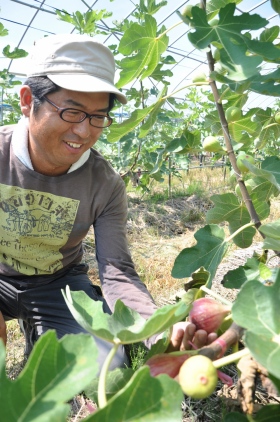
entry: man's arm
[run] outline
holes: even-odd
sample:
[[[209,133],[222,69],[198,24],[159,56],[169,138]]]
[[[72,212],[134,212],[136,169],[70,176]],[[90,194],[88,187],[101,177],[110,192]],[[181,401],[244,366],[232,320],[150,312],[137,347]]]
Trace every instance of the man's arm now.
[[[135,310],[146,319],[152,315],[157,308],[152,297],[148,291],[145,285],[140,279],[134,267],[129,250],[127,242],[126,224],[127,218],[127,200],[125,186],[121,179],[117,179],[111,197],[103,211],[98,217],[94,224],[96,251],[96,256],[99,268],[100,279],[104,296],[111,310],[114,309],[115,302],[119,299],[127,306]]]
[[[104,296],[111,310],[114,309],[115,302],[119,299],[127,306],[133,309],[146,319],[150,317],[155,311],[157,307],[152,297],[144,284],[140,279],[135,269],[128,249],[126,233],[127,201],[125,187],[123,183],[119,183],[114,188],[110,203],[106,206],[103,212],[94,224],[96,245],[96,255],[99,267],[99,272]],[[187,350],[191,348],[191,344],[198,348],[210,343],[218,336],[213,333],[208,336],[206,332],[202,330],[197,331],[194,325],[187,322],[179,322],[173,326],[172,334],[168,351],[181,350]],[[155,340],[161,337],[156,335],[145,342],[149,348]]]
[[[0,338],[4,343],[4,345],[6,345],[7,339],[6,324],[3,317],[1,310],[0,313]]]

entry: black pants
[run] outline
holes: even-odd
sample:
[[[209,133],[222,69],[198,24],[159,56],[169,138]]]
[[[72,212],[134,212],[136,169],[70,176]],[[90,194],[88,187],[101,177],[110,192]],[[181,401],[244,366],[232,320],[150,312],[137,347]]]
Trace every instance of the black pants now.
[[[5,320],[16,319],[20,319],[22,328],[24,328],[26,339],[29,343],[27,348],[32,347],[36,340],[49,329],[55,329],[58,338],[62,337],[66,334],[74,334],[86,332],[76,321],[73,317],[66,304],[61,292],[68,285],[71,291],[83,291],[94,300],[103,301],[103,311],[110,314],[111,312],[104,298],[102,297],[100,288],[92,284],[87,274],[88,268],[87,264],[79,264],[65,271],[60,271],[51,277],[12,277],[0,276],[0,308]],[[99,338],[94,337],[99,351],[98,358],[99,365],[102,365],[112,346],[111,344]],[[123,366],[128,365],[128,360],[123,347],[120,347],[118,352],[115,356],[110,369]]]

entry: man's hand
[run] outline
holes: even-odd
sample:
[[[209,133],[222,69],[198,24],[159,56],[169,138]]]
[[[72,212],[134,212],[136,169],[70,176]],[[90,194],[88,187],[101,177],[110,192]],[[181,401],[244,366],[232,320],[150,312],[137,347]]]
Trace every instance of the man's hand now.
[[[169,346],[166,352],[189,350],[193,348],[192,345],[196,348],[200,348],[213,342],[217,338],[217,334],[213,333],[207,334],[207,332],[203,330],[196,330],[195,325],[189,322],[180,322],[175,324],[174,324]]]
[[[4,343],[4,345],[6,345],[7,339],[6,324],[3,317],[1,310],[0,313],[0,338]]]

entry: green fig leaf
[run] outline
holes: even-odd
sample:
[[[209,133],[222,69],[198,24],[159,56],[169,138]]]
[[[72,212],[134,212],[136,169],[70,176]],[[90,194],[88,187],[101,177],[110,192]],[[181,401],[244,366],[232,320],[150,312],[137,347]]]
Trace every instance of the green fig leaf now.
[[[252,55],[247,54],[248,49],[260,50],[262,46],[262,42],[254,43],[242,33],[246,30],[256,30],[261,28],[266,25],[268,21],[256,14],[242,13],[235,17],[234,14],[237,4],[231,3],[220,9],[219,16],[219,21],[217,25],[211,26],[208,22],[205,10],[195,6],[192,9],[194,31],[188,34],[190,42],[197,48],[201,50],[205,49],[213,42],[220,43],[222,47],[220,60],[222,64],[228,71],[228,78],[236,81],[240,81],[249,78],[258,73],[262,58],[256,54]],[[279,58],[279,49],[277,54],[277,49],[272,43],[264,43],[268,49],[267,44],[269,44],[269,54],[276,58]]]
[[[161,54],[165,52],[168,46],[168,39],[167,35],[157,35],[157,23],[155,18],[150,15],[146,14],[144,22],[140,24],[134,23],[126,30],[121,40],[118,48],[119,52],[125,56],[129,56],[121,60],[120,65],[121,67],[120,78],[116,86],[120,88],[137,78],[143,79],[151,75],[156,69],[161,57]]]
[[[241,414],[240,412],[231,412],[226,415],[223,422],[248,422],[248,420],[246,416]]]
[[[178,422],[181,418],[181,413],[180,404],[183,399],[183,394],[181,388],[178,383],[167,375],[160,375],[157,377],[152,377],[148,367],[144,366],[137,371],[123,390],[116,394],[110,399],[105,407],[95,412],[85,419],[89,422],[147,422],[152,422],[156,421],[165,422]]]
[[[107,136],[108,142],[113,143],[117,142],[119,140],[137,127],[148,115],[158,105],[155,103],[150,106],[143,109],[137,109],[132,112],[130,117],[119,124],[114,122],[110,127],[110,131]]]
[[[193,272],[187,281],[184,285],[184,289],[187,291],[194,288],[199,289],[200,289],[200,287],[204,285],[204,286],[208,287],[209,282],[210,278],[210,274],[208,270],[207,272],[204,267],[200,267],[197,271]]]
[[[271,285],[265,285],[257,280],[250,280],[243,285],[232,307],[232,311],[233,319],[237,324],[246,329],[244,341],[246,345],[249,349],[253,357],[268,370],[268,372],[277,378],[280,378],[280,326],[279,311],[280,289],[280,273],[278,269],[277,276],[275,282]]]
[[[261,164],[261,168],[256,167],[258,166],[253,165],[246,160],[243,160],[243,162],[250,171],[257,176],[267,180],[272,184],[280,191],[280,170],[279,172],[280,165],[280,161],[279,157],[273,156],[269,157],[267,157]]]
[[[211,198],[215,206],[206,213],[206,219],[207,223],[212,224],[217,224],[228,220],[229,226],[230,234],[232,234],[237,230],[246,224],[250,223],[251,219],[248,211],[244,203],[240,202],[236,196],[232,193],[228,193],[224,194],[218,195],[213,195]],[[238,246],[242,248],[246,248],[250,246],[256,231],[253,227],[248,227],[242,231],[233,238],[234,243]]]
[[[111,398],[123,388],[124,388],[131,378],[135,372],[130,368],[118,368],[108,372],[105,383],[106,389],[106,397],[108,401]],[[98,402],[98,390],[99,378],[95,378],[88,386],[85,390],[86,396],[92,400],[96,403]]]
[[[278,404],[270,404],[266,405],[258,411],[254,417],[254,422],[275,422],[279,420],[280,420],[280,405]]]
[[[2,36],[6,36],[10,33],[9,32],[4,26],[1,22],[0,25],[0,34],[1,38]]]
[[[259,228],[260,232],[264,234],[265,238],[263,243],[263,247],[269,249],[276,250],[280,250],[280,237],[279,233],[280,223],[280,219],[279,219],[270,223],[264,224]]]
[[[27,56],[28,56],[28,52],[22,49],[17,48],[17,47],[12,51],[10,51],[10,45],[7,45],[3,50],[3,55],[8,58],[11,59],[23,58]]]
[[[257,279],[261,281],[265,281],[261,275],[261,271],[260,264],[262,264],[257,258],[251,257],[253,258],[248,258],[244,266],[241,266],[233,270],[228,271],[225,275],[223,279],[222,284],[227,288],[231,288],[240,289],[245,282],[249,280],[255,280]],[[271,276],[271,272],[269,269],[269,273]]]
[[[66,402],[82,391],[97,374],[99,369],[97,361],[97,347],[92,336],[87,334],[71,335],[66,335],[58,341],[54,331],[49,331],[42,335],[35,344],[32,352],[24,368],[15,381],[6,378],[3,345],[0,341],[0,379],[1,420],[12,422],[25,422],[39,420],[43,422],[52,421],[64,422],[70,409]]]
[[[62,292],[68,306],[74,317],[81,326],[89,332],[99,337],[112,343],[117,342],[124,344],[129,344],[142,341],[157,333],[161,333],[168,328],[186,317],[192,302],[192,297],[190,296],[173,305],[167,305],[156,310],[150,318],[146,320],[138,313],[132,309],[124,305],[121,300],[117,300],[113,314],[111,315],[104,313],[102,309],[102,302],[92,300],[87,294],[82,291],[73,291],[72,293],[67,285],[66,290]]]
[[[198,230],[194,236],[197,241],[196,245],[192,247],[183,249],[177,257],[176,257],[172,271],[172,276],[175,278],[181,278],[190,277],[195,271],[201,267],[208,271],[211,275],[208,284],[209,289],[218,266],[222,260],[227,250],[228,246],[223,229],[217,225],[211,224],[213,225],[208,225]]]
[[[245,80],[238,81],[233,81],[227,77],[216,72],[211,72],[211,78],[228,85],[231,90],[238,92],[245,90],[249,90],[263,95],[278,97],[280,96],[280,85],[278,82],[280,78],[280,68],[274,70],[269,73],[264,74],[257,74]]]
[[[239,119],[233,122],[229,122],[228,124],[230,133],[235,142],[242,142],[242,141],[244,137],[244,132],[246,132],[252,136],[257,137],[260,132],[262,128],[262,126],[259,122],[255,121],[252,121],[251,116],[244,115]]]

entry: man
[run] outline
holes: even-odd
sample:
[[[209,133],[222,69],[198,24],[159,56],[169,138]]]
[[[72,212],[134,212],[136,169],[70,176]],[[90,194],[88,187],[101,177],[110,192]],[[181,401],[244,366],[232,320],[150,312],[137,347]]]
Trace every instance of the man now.
[[[121,178],[93,147],[102,133],[112,122],[109,112],[113,108],[115,99],[124,104],[127,98],[114,85],[115,64],[113,56],[108,48],[86,36],[67,34],[46,37],[37,42],[31,55],[27,79],[20,91],[20,103],[23,117],[17,125],[2,127],[0,131],[0,309],[5,320],[19,318],[26,340],[26,353],[29,354],[35,341],[49,329],[55,329],[59,338],[68,333],[78,333],[84,331],[74,319],[65,304],[61,292],[68,284],[71,291],[84,290],[92,299],[102,301],[104,311],[111,313],[118,298],[146,318],[152,315],[156,308],[154,301],[135,271],[126,242],[126,219],[127,207],[125,187]],[[189,348],[188,341],[193,340],[199,347],[215,338],[199,330],[194,337],[195,328],[192,324],[180,323],[175,324],[169,350]],[[82,241],[93,224],[95,235],[96,253],[102,289],[92,285],[87,274],[88,267],[82,261],[83,252]],[[96,339],[99,350],[99,364],[103,362],[111,346],[106,342]],[[123,366],[128,362],[124,351],[121,347],[111,367]],[[4,321],[0,319],[0,335],[5,342]]]

